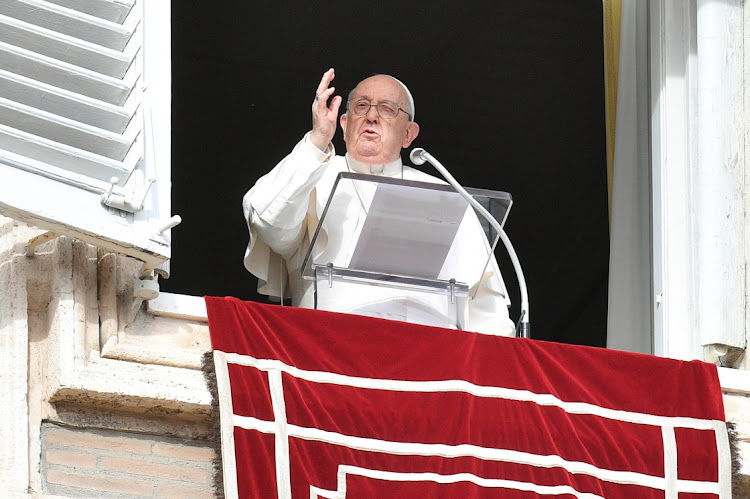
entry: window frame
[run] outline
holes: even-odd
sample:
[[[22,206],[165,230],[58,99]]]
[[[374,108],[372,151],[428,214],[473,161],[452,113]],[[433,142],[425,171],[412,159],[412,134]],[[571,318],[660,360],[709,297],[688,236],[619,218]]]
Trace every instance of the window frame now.
[[[708,223],[695,212],[706,207],[700,204],[698,189],[699,149],[707,138],[700,136],[707,118],[699,113],[699,73],[701,65],[696,34],[698,22],[711,22],[700,18],[706,12],[698,10],[709,3],[701,0],[657,0],[649,3],[650,125],[650,169],[652,189],[651,224],[652,328],[653,354],[677,359],[714,361],[708,350],[703,350],[707,335],[701,333],[716,319],[717,309],[710,314],[713,300],[725,298],[724,294],[707,301],[703,287],[700,244],[706,244],[700,239],[710,237],[701,226]],[[750,375],[746,361],[737,369],[722,367],[718,369],[721,386],[727,392],[750,394]],[[741,315],[727,321],[740,327],[747,343],[747,302],[729,313]],[[728,43],[743,47],[743,59],[747,51],[743,30],[727,33]],[[712,258],[748,261],[746,251],[713,254]],[[747,115],[744,107],[739,122],[732,124],[742,130],[736,134],[742,137]],[[747,184],[740,186],[745,210],[748,206]],[[733,77],[744,78],[741,66]],[[745,296],[748,284],[744,283]]]

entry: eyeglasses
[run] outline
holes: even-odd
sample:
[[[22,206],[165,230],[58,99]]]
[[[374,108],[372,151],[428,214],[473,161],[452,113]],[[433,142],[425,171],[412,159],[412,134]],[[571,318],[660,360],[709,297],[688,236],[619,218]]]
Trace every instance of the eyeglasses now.
[[[358,116],[363,116],[367,114],[371,107],[375,107],[380,117],[386,119],[392,119],[396,117],[399,111],[404,112],[411,121],[411,115],[395,103],[388,101],[384,101],[374,104],[369,103],[366,99],[357,100],[357,101],[347,103],[348,109]]]

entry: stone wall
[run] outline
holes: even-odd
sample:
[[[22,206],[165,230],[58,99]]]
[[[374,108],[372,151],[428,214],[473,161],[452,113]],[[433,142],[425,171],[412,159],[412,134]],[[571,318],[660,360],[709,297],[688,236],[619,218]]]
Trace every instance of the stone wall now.
[[[206,320],[154,316],[133,295],[133,287],[140,277],[141,263],[62,236],[44,243],[26,255],[27,243],[44,232],[0,216],[0,366],[0,497],[213,497],[219,488],[214,477],[213,463],[218,443],[211,431],[211,398],[201,370],[202,355],[211,348]]]
[[[189,497],[193,499],[209,499],[215,496],[213,460],[215,456],[214,450],[206,443],[188,439],[104,430],[69,428],[43,422],[41,435],[42,443],[42,487],[44,492],[71,497],[94,496],[104,498],[158,497],[163,498]]]

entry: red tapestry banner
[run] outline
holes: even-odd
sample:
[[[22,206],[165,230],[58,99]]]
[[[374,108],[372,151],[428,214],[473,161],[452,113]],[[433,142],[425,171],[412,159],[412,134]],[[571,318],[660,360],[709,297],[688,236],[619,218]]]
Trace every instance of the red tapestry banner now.
[[[731,498],[730,452],[717,369],[709,364],[532,340],[499,337],[335,313],[245,302],[232,298],[206,298],[219,395],[225,492],[227,497],[268,498],[527,498],[543,496],[590,498]]]

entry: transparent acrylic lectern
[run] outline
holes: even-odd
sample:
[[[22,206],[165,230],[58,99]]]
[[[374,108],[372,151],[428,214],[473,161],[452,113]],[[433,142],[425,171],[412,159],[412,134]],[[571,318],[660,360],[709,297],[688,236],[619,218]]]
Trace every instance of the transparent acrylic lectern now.
[[[488,223],[480,217],[462,196],[447,185],[344,172],[338,175],[303,263],[303,277],[314,280],[316,309],[357,314],[456,329],[466,329],[469,303],[481,283],[507,295],[493,253],[499,237]],[[512,204],[509,193],[477,189],[466,189],[503,225]]]

